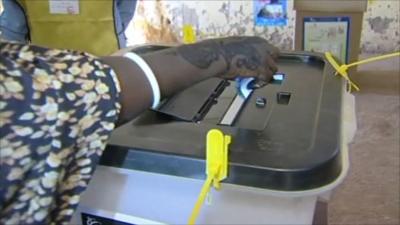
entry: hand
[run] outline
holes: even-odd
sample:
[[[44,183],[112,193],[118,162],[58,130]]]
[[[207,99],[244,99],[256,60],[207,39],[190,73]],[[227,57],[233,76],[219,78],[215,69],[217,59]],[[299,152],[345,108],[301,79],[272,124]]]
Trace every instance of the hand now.
[[[227,38],[218,39],[221,54],[225,58],[227,65],[227,71],[219,76],[222,78],[231,79],[238,77],[255,77],[258,82],[258,84],[262,86],[271,81],[272,77],[278,70],[275,60],[279,57],[279,50],[274,46],[270,44],[264,39],[260,37],[231,37]]]
[[[260,37],[226,37],[228,38],[211,39],[189,45],[180,46],[176,51],[186,60],[197,67],[203,69],[209,69],[215,62],[220,62],[225,66],[217,73],[212,74],[225,79],[233,79],[237,77],[255,77],[257,82],[258,86],[263,86],[271,80],[273,75],[277,70],[276,62],[275,61],[279,55],[279,50],[264,39]]]

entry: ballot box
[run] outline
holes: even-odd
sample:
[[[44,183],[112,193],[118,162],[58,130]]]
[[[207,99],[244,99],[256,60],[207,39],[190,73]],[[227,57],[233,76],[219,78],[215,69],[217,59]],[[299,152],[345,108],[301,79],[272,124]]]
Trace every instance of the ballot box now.
[[[211,192],[199,215],[197,224],[312,224],[316,203],[328,200],[331,192],[344,180],[349,168],[347,144],[343,129],[343,97],[345,93],[345,81],[339,76],[334,76],[334,70],[322,54],[307,52],[283,52],[278,60],[279,71],[272,82],[264,87],[252,90],[247,96],[240,95],[235,81],[228,81],[217,78],[211,78],[195,85],[163,101],[156,110],[148,110],[132,121],[118,128],[114,131],[86,192],[82,196],[80,205],[74,216],[73,224],[183,224],[187,222],[205,179],[205,148],[207,132],[212,129],[219,129],[233,138],[229,148],[229,166],[228,177],[222,182],[220,190]],[[139,52],[160,50],[164,46],[148,46],[136,49]]]

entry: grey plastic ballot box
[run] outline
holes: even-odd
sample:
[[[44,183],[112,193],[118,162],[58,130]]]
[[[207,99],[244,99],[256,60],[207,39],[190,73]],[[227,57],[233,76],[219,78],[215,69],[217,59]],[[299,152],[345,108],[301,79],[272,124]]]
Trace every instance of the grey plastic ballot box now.
[[[326,195],[343,180],[348,168],[347,150],[342,137],[342,100],[346,82],[334,74],[334,70],[321,54],[298,52],[283,52],[278,60],[279,73],[283,75],[283,79],[254,90],[249,97],[237,104],[238,93],[235,82],[212,78],[197,84],[163,101],[158,110],[148,110],[132,121],[118,128],[113,132],[88,191],[84,195],[76,217],[76,221],[92,216],[133,224],[179,224],[186,223],[205,177],[205,143],[208,130],[216,128],[232,136],[232,142],[229,147],[229,176],[223,182],[221,191],[212,193],[212,201],[204,206],[199,219],[199,223],[213,224],[296,223],[311,223],[315,204],[318,198]],[[135,51],[162,51],[163,46],[145,46]],[[230,123],[220,123],[229,116]],[[256,104],[262,98],[264,105]]]

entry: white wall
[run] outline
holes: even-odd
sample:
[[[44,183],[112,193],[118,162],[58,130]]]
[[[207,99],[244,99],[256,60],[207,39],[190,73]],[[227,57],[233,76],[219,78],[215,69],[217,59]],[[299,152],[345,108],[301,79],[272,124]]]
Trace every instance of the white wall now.
[[[295,11],[293,11],[293,0],[288,0],[288,22],[287,26],[277,27],[262,27],[254,25],[253,0],[207,1],[203,0],[195,1],[188,1],[166,0],[158,2],[146,0],[139,2],[141,9],[136,12],[135,18],[136,30],[133,24],[128,33],[131,44],[159,41],[163,41],[172,42],[169,40],[163,40],[163,35],[158,35],[158,38],[152,39],[151,36],[157,36],[157,30],[145,31],[152,35],[144,35],[137,24],[146,23],[160,30],[164,33],[169,32],[176,37],[180,42],[182,34],[181,30],[184,23],[192,24],[197,30],[197,36],[198,40],[207,38],[234,35],[256,35],[261,36],[283,49],[292,49],[294,38],[294,25]],[[400,49],[399,30],[400,1],[396,0],[371,0],[364,18],[361,45],[361,49],[362,53],[378,53],[389,52]],[[165,22],[165,18],[170,21],[170,25]],[[164,21],[160,19],[160,14],[163,15]]]

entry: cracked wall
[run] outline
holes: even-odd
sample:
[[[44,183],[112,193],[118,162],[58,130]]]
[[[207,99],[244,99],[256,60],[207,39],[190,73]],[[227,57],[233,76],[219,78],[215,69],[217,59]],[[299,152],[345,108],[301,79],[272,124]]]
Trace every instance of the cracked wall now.
[[[400,38],[399,34],[400,30],[400,1],[396,0],[391,1],[383,0],[376,0],[371,4],[369,5],[367,11],[364,15],[363,28],[361,42],[361,51],[364,53],[378,53],[398,51],[400,50]]]
[[[282,49],[289,50],[293,48],[295,11],[293,11],[293,0],[288,0],[288,22],[286,26],[254,26],[253,1],[246,0],[216,1],[140,1],[133,24],[128,35],[131,44],[154,42],[173,43],[182,41],[182,28],[183,24],[191,24],[195,29],[198,40],[209,38],[236,35],[257,35],[265,38]],[[376,1],[369,5],[364,17],[361,44],[361,49],[362,53],[378,53],[389,52],[400,49],[399,30],[400,30],[399,23],[400,1],[394,0]]]

